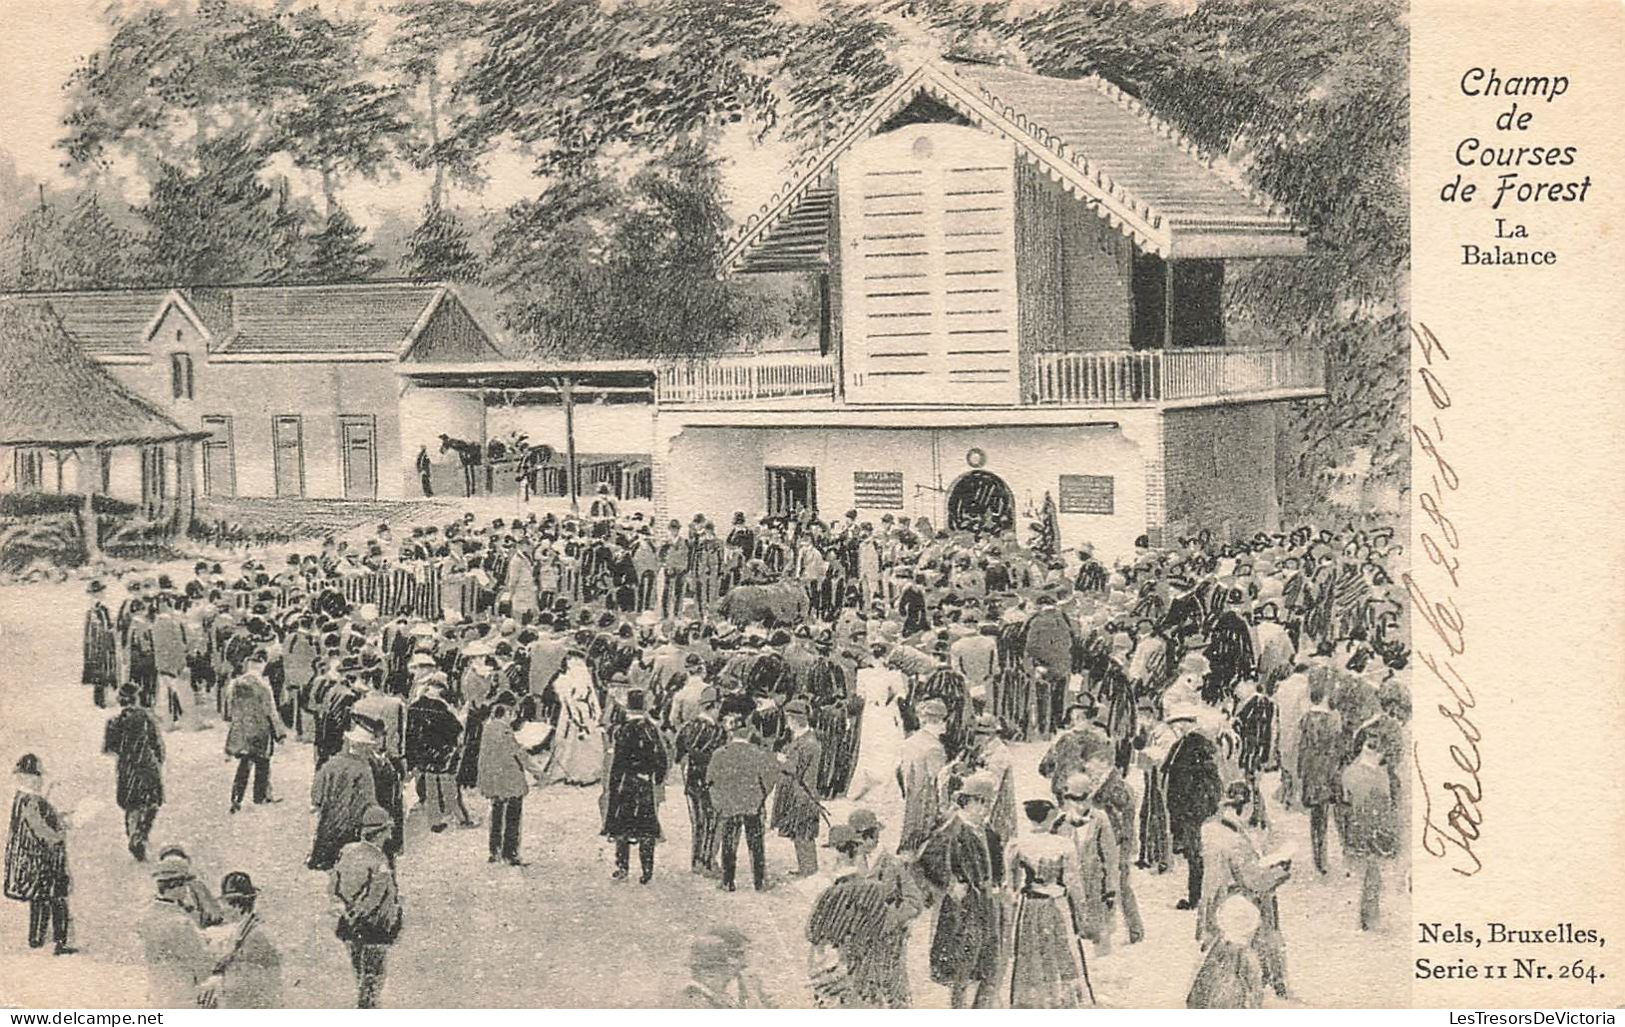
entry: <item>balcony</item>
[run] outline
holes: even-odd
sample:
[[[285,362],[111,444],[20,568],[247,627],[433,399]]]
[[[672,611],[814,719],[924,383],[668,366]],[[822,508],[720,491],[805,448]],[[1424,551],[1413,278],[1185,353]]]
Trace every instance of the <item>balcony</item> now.
[[[1325,386],[1325,358],[1321,350],[1306,348],[1236,349],[1216,348],[1133,351],[1054,352],[1033,354],[1032,394],[1028,402],[1036,405],[1086,407],[1161,405],[1195,405],[1247,399],[1288,398],[1322,392]]]
[[[1219,347],[1171,350],[1047,352],[1029,354],[1030,380],[1024,405],[1089,408],[1201,405],[1250,400],[1309,398],[1324,392],[1326,375],[1324,352],[1310,347],[1237,349]],[[744,355],[663,363],[655,366],[655,399],[661,405],[730,405],[803,398],[833,402],[836,376],[833,358],[805,352]]]
[[[833,359],[813,352],[787,352],[721,357],[659,364],[655,369],[655,397],[658,404],[692,404],[735,403],[801,397],[833,397],[835,376]]]

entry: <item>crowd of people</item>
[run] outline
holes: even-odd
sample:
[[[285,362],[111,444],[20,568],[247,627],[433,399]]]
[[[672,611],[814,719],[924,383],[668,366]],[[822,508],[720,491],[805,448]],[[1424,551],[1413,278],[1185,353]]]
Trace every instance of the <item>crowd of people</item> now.
[[[770,889],[769,835],[788,841],[798,875],[819,884],[806,925],[809,985],[820,1006],[907,1007],[914,1001],[905,951],[912,931],[930,931],[930,976],[955,1006],[1076,1007],[1096,1001],[1088,966],[1111,953],[1120,917],[1128,945],[1145,939],[1134,880],[1185,864],[1184,898],[1205,955],[1187,996],[1190,1006],[1252,1006],[1289,993],[1276,890],[1293,874],[1329,873],[1332,830],[1363,879],[1357,930],[1380,925],[1383,867],[1401,851],[1409,707],[1404,624],[1386,567],[1397,550],[1387,530],[1302,530],[1219,544],[1205,535],[1136,551],[1109,568],[1087,547],[1057,552],[1051,535],[937,530],[923,520],[791,517],[657,523],[598,503],[587,517],[538,517],[377,530],[363,546],[331,538],[317,551],[124,579],[116,610],[95,580],[84,628],[83,678],[98,705],[117,705],[104,734],[131,857],[151,866],[156,896],[140,930],[157,1005],[278,1005],[278,950],[254,914],[256,891],[247,872],[226,874],[216,899],[179,847],[148,851],[164,802],[165,737],[172,731],[219,729],[236,768],[220,799],[231,811],[280,801],[272,769],[279,758],[313,759],[310,870],[325,872],[363,1007],[376,1004],[403,916],[394,870],[405,852],[407,809],[422,808],[430,834],[485,825],[491,863],[524,865],[523,804],[535,787],[597,788],[602,834],[613,842],[615,881],[648,883],[656,874],[666,785],[681,786],[692,834],[686,870],[736,891],[742,835],[753,889]],[[30,903],[29,944],[71,955],[66,816],[50,804],[38,756],[21,756],[6,852],[5,895]],[[695,940],[682,1005],[733,1006],[771,1001],[744,973],[748,938],[714,930]],[[1307,815],[1314,846],[1310,867],[1270,842],[1273,819]],[[1048,789],[1020,795],[1016,762],[1032,757]],[[407,587],[357,590],[383,574]]]

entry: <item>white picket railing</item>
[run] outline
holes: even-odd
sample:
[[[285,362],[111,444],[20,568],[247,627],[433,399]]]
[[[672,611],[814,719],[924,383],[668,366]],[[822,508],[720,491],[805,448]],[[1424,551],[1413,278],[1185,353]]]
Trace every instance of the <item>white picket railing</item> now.
[[[1291,389],[1320,389],[1325,387],[1325,357],[1321,350],[1309,347],[1257,349],[1207,347],[1166,350],[1043,352],[1032,354],[1030,404],[1058,406],[1129,406],[1253,395]],[[655,367],[656,400],[663,404],[728,403],[780,398],[832,396],[836,387],[833,359],[810,352],[754,354],[662,362]]]
[[[1313,348],[1231,349],[1215,347],[1167,350],[1048,352],[1034,354],[1032,402],[1039,405],[1080,406],[1118,406],[1248,395],[1287,389],[1313,389],[1325,386],[1324,354]]]
[[[661,403],[733,402],[775,398],[832,395],[834,390],[834,365],[831,359],[815,353],[766,353],[663,363],[656,367],[656,399]]]

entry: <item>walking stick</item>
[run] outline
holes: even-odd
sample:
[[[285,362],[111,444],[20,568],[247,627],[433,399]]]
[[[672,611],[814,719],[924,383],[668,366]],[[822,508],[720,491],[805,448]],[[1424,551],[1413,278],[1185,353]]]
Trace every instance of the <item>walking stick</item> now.
[[[1093,990],[1088,970],[1088,962],[1083,938],[1075,933],[1075,940],[1078,952],[1082,978],[1092,1007],[1099,1005]],[[1069,912],[1073,914],[1072,921],[1075,926],[1078,922],[1075,912],[1075,903],[1069,890],[1067,896]]]

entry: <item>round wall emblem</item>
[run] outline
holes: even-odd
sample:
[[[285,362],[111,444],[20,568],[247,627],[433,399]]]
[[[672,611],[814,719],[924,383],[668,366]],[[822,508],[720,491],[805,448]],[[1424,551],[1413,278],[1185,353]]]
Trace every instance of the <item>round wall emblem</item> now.
[[[985,466],[987,459],[985,452],[980,448],[973,447],[967,451],[965,459],[967,464],[972,468],[979,469]]]

